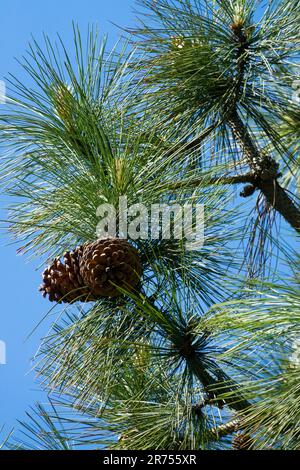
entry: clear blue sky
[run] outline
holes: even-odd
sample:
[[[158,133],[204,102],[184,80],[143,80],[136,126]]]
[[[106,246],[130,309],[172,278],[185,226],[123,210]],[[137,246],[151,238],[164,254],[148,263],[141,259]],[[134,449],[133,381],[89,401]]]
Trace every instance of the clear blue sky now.
[[[25,258],[16,255],[16,245],[7,245],[11,241],[2,229],[0,235],[0,255],[1,263],[0,280],[1,284],[0,340],[5,341],[7,350],[7,365],[0,365],[0,427],[5,424],[7,430],[16,425],[16,419],[24,418],[26,410],[38,400],[44,401],[44,396],[39,392],[32,373],[29,373],[31,365],[30,360],[37,348],[41,337],[47,332],[47,321],[40,327],[30,340],[24,341],[49,308],[49,304],[41,298],[37,290],[40,280],[40,272],[35,269],[37,264],[26,262]],[[58,31],[69,48],[72,44],[72,20],[78,23],[84,33],[89,23],[98,24],[101,32],[109,34],[111,42],[115,42],[121,33],[117,27],[113,26],[110,22],[123,26],[134,25],[134,15],[133,10],[134,0],[53,0],[49,1],[27,0],[11,0],[2,4],[0,19],[0,41],[1,45],[0,64],[0,80],[4,79],[9,72],[17,76],[21,81],[25,76],[14,58],[20,58],[25,52],[32,33],[38,40],[44,32],[53,37]],[[5,202],[1,198],[0,219],[5,219]]]

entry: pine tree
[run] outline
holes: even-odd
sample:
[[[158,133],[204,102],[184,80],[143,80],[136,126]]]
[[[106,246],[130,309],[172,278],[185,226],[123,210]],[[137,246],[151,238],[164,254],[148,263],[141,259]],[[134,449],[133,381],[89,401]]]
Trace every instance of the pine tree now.
[[[9,106],[0,115],[1,143],[7,148],[2,160],[2,182],[14,202],[9,213],[9,227],[22,246],[22,252],[41,257],[47,266],[44,271],[41,291],[62,312],[36,354],[36,370],[50,396],[49,408],[37,404],[23,424],[27,440],[9,438],[5,445],[11,448],[71,449],[83,444],[90,447],[137,450],[254,449],[299,449],[299,367],[298,348],[300,311],[299,266],[296,250],[276,227],[280,219],[290,238],[300,234],[299,180],[299,105],[295,97],[300,47],[300,2],[293,0],[272,0],[268,3],[251,0],[140,0],[139,24],[111,52],[95,30],[90,29],[85,46],[78,28],[74,26],[75,62],[61,40],[56,44],[46,37],[43,46],[34,41],[22,63],[33,84],[30,88],[12,78]],[[153,237],[153,226],[140,227],[137,235],[122,237],[122,213],[116,210],[114,238],[98,236],[99,206],[109,203],[118,209],[121,196],[137,211],[160,203],[177,207],[204,205],[205,223],[204,243],[195,243],[188,248],[187,237]],[[138,213],[130,212],[131,222]]]

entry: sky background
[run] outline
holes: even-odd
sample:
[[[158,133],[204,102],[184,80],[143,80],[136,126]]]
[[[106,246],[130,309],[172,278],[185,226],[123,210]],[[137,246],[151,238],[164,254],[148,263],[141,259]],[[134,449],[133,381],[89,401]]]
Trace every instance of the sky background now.
[[[0,365],[0,430],[4,424],[7,431],[17,425],[16,419],[23,419],[27,410],[37,401],[45,401],[45,397],[34,382],[34,374],[30,372],[32,358],[38,347],[40,340],[48,330],[51,317],[41,324],[30,338],[26,339],[49,310],[49,303],[38,294],[38,287],[41,282],[40,270],[37,270],[38,263],[28,262],[24,256],[17,256],[18,245],[13,244],[3,229],[0,233],[0,257],[1,261],[0,280],[1,299],[0,304],[0,339],[6,343],[7,365]],[[54,0],[41,2],[37,0],[12,0],[1,3],[0,28],[0,80],[4,80],[10,72],[21,80],[28,80],[16,60],[24,54],[32,35],[39,41],[44,31],[53,39],[58,31],[68,48],[72,48],[72,20],[78,23],[82,32],[86,31],[88,23],[97,24],[101,32],[109,34],[109,43],[113,43],[121,36],[121,31],[112,22],[120,26],[131,26],[135,24],[133,9],[135,0]],[[7,201],[1,197],[0,219],[5,221]]]

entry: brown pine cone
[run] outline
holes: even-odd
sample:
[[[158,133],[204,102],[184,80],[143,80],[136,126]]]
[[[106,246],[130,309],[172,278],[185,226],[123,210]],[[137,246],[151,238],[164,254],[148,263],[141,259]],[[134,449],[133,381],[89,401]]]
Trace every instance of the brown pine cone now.
[[[124,239],[112,238],[107,238],[85,245],[80,263],[80,273],[82,277],[84,285],[89,288],[92,297],[114,297],[120,295],[120,292],[116,286],[129,290],[134,289],[139,282],[141,276],[142,268],[139,254],[137,250]]]
[[[72,252],[66,252],[63,256],[64,262],[61,262],[59,257],[55,259],[51,265],[47,267],[43,274],[43,283],[40,288],[40,290],[45,298],[48,295],[50,301],[65,302],[71,303],[76,300],[85,300],[89,292],[84,286],[80,273],[79,266],[79,260],[82,254],[83,247],[81,245]]]
[[[250,184],[248,185],[246,185],[240,193],[240,196],[245,198],[253,195],[256,189],[256,187],[254,185]]]

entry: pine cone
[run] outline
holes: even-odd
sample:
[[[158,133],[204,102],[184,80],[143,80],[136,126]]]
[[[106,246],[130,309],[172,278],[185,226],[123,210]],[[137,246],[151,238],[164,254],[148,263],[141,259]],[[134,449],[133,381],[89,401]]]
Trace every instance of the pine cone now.
[[[244,433],[239,433],[235,435],[232,441],[232,449],[235,450],[249,450],[251,449],[252,441],[251,436],[248,435],[250,434]]]
[[[84,286],[80,273],[79,266],[79,261],[83,251],[83,246],[81,246],[76,248],[73,252],[67,252],[63,255],[64,263],[62,263],[59,257],[55,259],[51,265],[47,267],[43,274],[43,283],[40,288],[40,290],[45,298],[48,294],[50,301],[65,302],[71,303],[76,300],[85,300],[89,292]]]
[[[124,239],[112,238],[99,240],[84,246],[83,255],[80,262],[80,273],[83,279],[84,285],[88,287],[93,297],[113,297],[121,295],[116,286],[129,290],[133,289],[139,282],[142,270],[139,254],[137,250]]]
[[[250,196],[253,195],[256,189],[256,187],[254,185],[250,184],[251,185],[246,185],[240,193],[240,196],[245,198]]]

